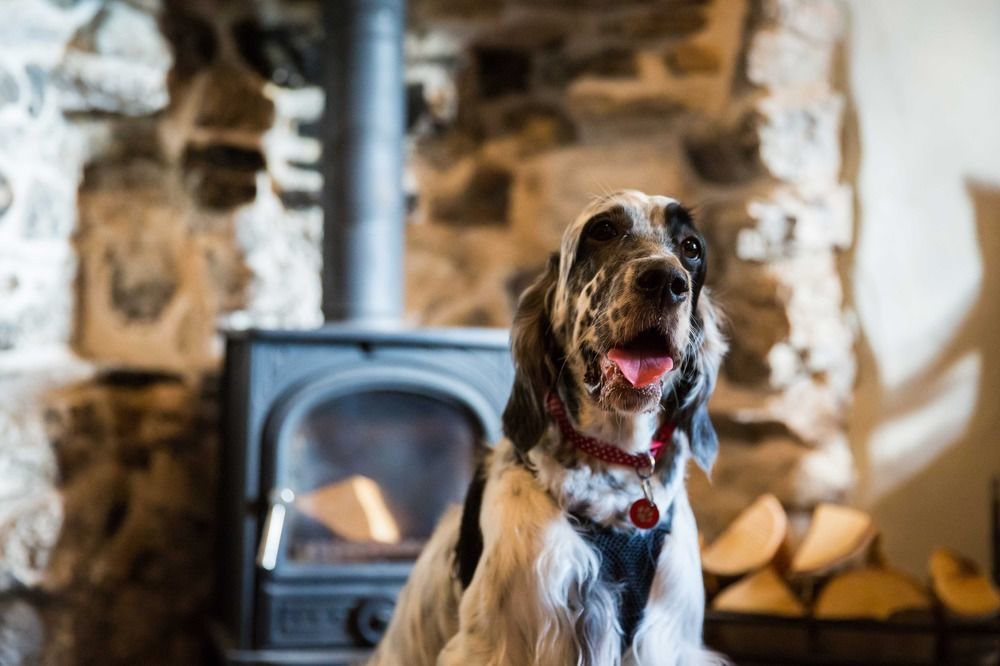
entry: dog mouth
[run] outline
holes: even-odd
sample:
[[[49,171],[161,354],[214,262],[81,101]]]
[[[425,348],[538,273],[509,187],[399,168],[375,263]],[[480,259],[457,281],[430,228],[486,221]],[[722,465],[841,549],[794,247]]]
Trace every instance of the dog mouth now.
[[[646,390],[660,383],[665,375],[673,369],[675,362],[670,341],[666,333],[659,328],[654,327],[643,330],[635,336],[615,346],[608,351],[602,363],[602,371],[606,382],[620,377],[636,390]]]

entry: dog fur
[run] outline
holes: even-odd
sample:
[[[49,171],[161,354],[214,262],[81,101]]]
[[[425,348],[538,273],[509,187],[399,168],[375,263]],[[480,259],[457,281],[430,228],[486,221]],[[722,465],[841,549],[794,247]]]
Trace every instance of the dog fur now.
[[[696,527],[683,482],[689,457],[708,471],[719,447],[706,407],[726,345],[719,329],[719,315],[704,284],[706,268],[705,244],[688,211],[673,199],[626,190],[593,201],[566,230],[560,249],[541,276],[521,297],[511,337],[517,377],[503,418],[505,437],[487,456],[480,523],[484,547],[471,584],[463,591],[453,566],[462,510],[454,507],[443,518],[415,565],[386,634],[370,663],[385,666],[655,665],[718,663],[719,659],[701,646],[704,598]],[[600,555],[576,530],[570,514],[616,530],[635,530],[628,519],[629,507],[642,493],[636,471],[590,458],[565,441],[545,411],[545,395],[557,390],[577,431],[610,442],[630,453],[644,452],[663,421],[675,424],[672,446],[656,463],[652,492],[661,511],[672,506],[672,525],[659,556],[647,603],[631,644],[622,646],[615,586],[600,578]],[[642,389],[633,388],[607,358],[608,351],[645,331],[653,331],[670,348],[675,367],[662,380]]]

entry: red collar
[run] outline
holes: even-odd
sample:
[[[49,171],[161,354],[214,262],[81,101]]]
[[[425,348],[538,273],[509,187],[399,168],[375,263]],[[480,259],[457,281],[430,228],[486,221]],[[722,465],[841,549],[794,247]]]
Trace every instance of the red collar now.
[[[583,435],[575,430],[566,413],[564,405],[554,390],[547,395],[546,404],[548,411],[555,421],[564,437],[577,448],[594,457],[607,463],[631,467],[635,468],[641,475],[641,471],[651,473],[655,461],[671,441],[675,425],[669,422],[662,425],[654,435],[648,452],[640,454],[629,454],[612,444],[599,439]]]

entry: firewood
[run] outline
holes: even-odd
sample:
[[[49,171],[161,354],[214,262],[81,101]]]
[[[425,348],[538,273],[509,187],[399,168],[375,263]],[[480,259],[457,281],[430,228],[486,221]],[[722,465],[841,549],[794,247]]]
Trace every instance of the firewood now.
[[[814,512],[812,521],[802,542],[792,560],[790,574],[795,577],[825,575],[843,567],[863,556],[877,534],[870,515],[862,511],[848,507],[825,503],[817,506]]]
[[[742,575],[768,564],[774,557],[785,540],[787,527],[787,517],[779,501],[770,493],[757,498],[750,506],[743,510],[712,544],[705,548],[702,554],[702,567],[706,572],[719,576],[733,577]]]
[[[924,610],[930,608],[930,599],[921,586],[907,576],[894,570],[869,567],[846,572],[833,577],[821,591],[814,607],[814,615],[820,619],[839,619],[864,618],[884,620],[899,612],[909,610]]]
[[[1000,612],[1000,595],[996,587],[974,562],[946,548],[938,548],[932,554],[929,561],[929,567],[933,591],[944,607],[949,611],[957,615],[976,617],[992,616]]]
[[[297,499],[296,506],[299,510],[320,522],[337,535],[354,542],[375,542],[392,544],[400,542],[399,529],[376,482],[364,476],[356,475],[339,482],[327,485]]]
[[[726,588],[714,599],[712,606],[713,610],[753,614],[761,614],[800,617],[806,613],[803,605],[772,566],[768,566],[739,580]]]

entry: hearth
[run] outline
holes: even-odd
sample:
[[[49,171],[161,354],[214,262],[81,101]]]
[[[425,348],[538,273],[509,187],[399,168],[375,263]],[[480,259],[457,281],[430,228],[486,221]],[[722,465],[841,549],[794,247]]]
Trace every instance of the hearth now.
[[[478,457],[500,434],[500,418],[513,377],[506,330],[477,329],[415,330],[401,326],[403,222],[402,158],[403,142],[403,0],[340,0],[324,3],[326,42],[323,48],[327,102],[321,128],[324,150],[324,328],[310,331],[250,330],[228,334],[223,382],[224,416],[218,572],[220,608],[213,634],[220,656],[229,664],[339,664],[361,659],[381,637],[412,564],[446,506],[461,501]]]

